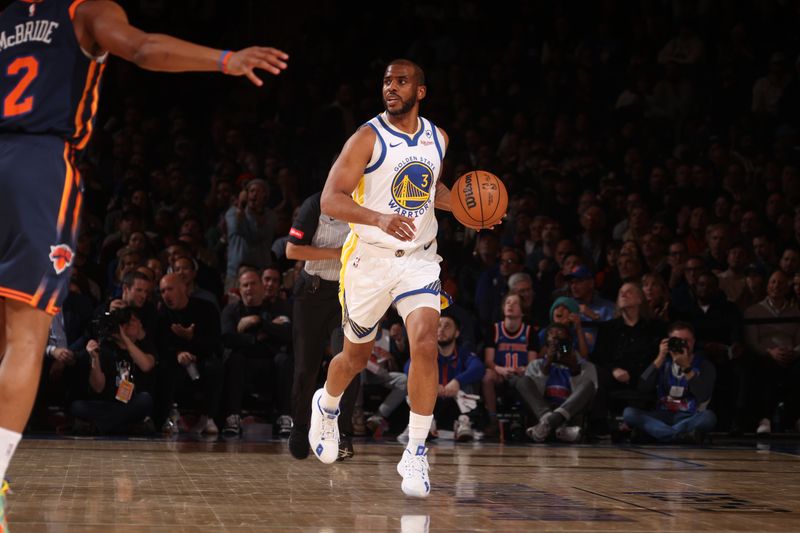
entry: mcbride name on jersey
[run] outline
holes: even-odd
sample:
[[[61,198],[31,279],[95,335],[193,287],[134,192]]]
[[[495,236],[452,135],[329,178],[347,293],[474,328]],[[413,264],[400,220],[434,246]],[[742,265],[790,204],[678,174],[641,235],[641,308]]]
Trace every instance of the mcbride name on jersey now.
[[[7,35],[6,31],[0,32],[0,51],[4,50],[23,43],[38,41],[48,44],[52,44],[52,36],[55,29],[59,27],[59,22],[47,20],[40,20],[36,21],[30,21],[16,25],[13,32]]]
[[[366,123],[376,134],[372,157],[353,195],[358,204],[380,213],[397,214],[413,218],[416,229],[414,240],[405,242],[385,233],[377,227],[357,224],[352,226],[354,232],[366,243],[394,249],[410,249],[430,243],[436,236],[438,226],[434,213],[436,183],[440,175],[445,146],[442,134],[429,120],[419,116],[419,129],[411,136],[391,126],[386,116],[382,113]]]
[[[7,7],[0,17],[0,89],[0,132],[9,133],[52,135],[68,141],[76,150],[83,150],[91,135],[99,98],[99,87],[105,66],[105,56],[94,58],[82,50],[76,36],[73,21],[77,8],[84,0],[47,0],[40,2],[17,0]]]

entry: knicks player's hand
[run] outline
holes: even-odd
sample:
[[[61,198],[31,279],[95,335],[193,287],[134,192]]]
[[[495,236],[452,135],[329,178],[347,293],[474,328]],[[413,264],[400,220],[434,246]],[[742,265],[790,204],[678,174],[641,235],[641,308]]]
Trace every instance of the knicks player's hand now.
[[[414,236],[415,226],[412,218],[395,214],[381,214],[378,219],[378,227],[386,233],[402,241],[411,241]]]
[[[232,54],[225,68],[225,73],[234,76],[247,76],[253,84],[259,87],[263,85],[263,81],[255,74],[254,70],[259,69],[264,70],[274,75],[278,75],[283,70],[287,68],[287,64],[285,61],[290,57],[285,52],[271,47],[248,47]]]

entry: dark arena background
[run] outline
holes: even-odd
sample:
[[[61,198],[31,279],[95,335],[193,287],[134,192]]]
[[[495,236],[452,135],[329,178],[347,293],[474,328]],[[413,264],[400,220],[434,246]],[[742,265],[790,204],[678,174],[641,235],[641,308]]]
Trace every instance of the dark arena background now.
[[[86,193],[69,297],[54,323],[33,415],[9,469],[6,512],[11,532],[255,531],[321,532],[536,531],[800,531],[800,84],[800,2],[794,0],[480,1],[404,3],[142,0],[121,2],[134,26],[222,49],[272,45],[289,53],[288,69],[276,77],[262,72],[263,88],[219,73],[168,74],[144,71],[114,56],[107,63],[92,141],[78,161]],[[381,85],[386,64],[405,57],[424,68],[428,92],[419,113],[447,132],[450,141],[440,178],[447,186],[470,170],[487,170],[506,183],[509,211],[502,225],[478,232],[462,227],[449,212],[437,211],[442,286],[454,302],[443,314],[458,327],[456,340],[439,332],[440,360],[454,351],[481,367],[477,377],[455,386],[479,398],[458,403],[444,391],[454,374],[440,373],[442,388],[428,445],[432,490],[427,500],[404,497],[396,468],[408,419],[404,376],[389,383],[385,375],[402,375],[410,354],[405,330],[394,309],[382,321],[373,364],[362,373],[353,416],[353,456],[330,465],[292,458],[287,445],[295,344],[307,331],[291,331],[303,264],[286,257],[287,242],[301,203],[321,189],[339,150],[360,125],[382,112]],[[137,419],[119,424],[114,396],[101,403],[89,384],[88,342],[96,337],[110,307],[135,305],[158,364],[139,384],[153,396]],[[164,370],[175,355],[158,342],[171,320],[157,287],[167,271],[181,274],[197,297],[214,304],[204,331],[216,365],[200,366],[200,381]],[[237,270],[241,257],[257,258],[264,332],[242,339]],[[257,237],[231,247],[229,225],[253,178],[267,183]],[[562,323],[572,361],[558,358],[547,332]],[[658,359],[663,338],[691,338],[687,350],[670,348]],[[318,380],[321,387],[331,353],[325,349]],[[508,332],[529,325],[525,341]],[[131,295],[141,280],[143,305]],[[205,385],[211,374],[220,389]]]

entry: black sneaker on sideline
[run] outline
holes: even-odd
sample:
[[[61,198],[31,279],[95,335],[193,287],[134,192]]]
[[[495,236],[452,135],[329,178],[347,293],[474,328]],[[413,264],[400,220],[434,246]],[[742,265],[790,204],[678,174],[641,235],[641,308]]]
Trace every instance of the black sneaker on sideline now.
[[[308,436],[309,428],[295,425],[290,430],[288,442],[289,449],[291,454],[295,459],[302,460],[307,458],[310,453],[310,448]]]
[[[338,456],[337,461],[343,461],[352,458],[354,455],[354,451],[352,439],[349,435],[341,435],[339,443],[339,452]]]

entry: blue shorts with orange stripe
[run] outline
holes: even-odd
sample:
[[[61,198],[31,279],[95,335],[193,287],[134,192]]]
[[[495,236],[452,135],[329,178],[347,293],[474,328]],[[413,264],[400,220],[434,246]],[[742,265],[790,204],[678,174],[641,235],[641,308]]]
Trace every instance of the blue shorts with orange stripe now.
[[[56,314],[68,292],[82,199],[82,184],[72,162],[72,146],[56,136],[0,133],[0,233],[0,297],[18,300],[51,314]]]

